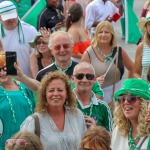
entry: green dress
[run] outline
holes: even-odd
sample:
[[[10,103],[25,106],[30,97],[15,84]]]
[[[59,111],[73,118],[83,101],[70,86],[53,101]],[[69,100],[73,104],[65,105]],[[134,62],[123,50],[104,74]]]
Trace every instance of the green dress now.
[[[17,132],[18,132],[22,123],[29,115],[33,113],[35,105],[33,94],[33,92],[26,87],[21,83],[20,82],[19,86],[22,90],[19,89],[18,91],[8,91],[4,90],[2,86],[0,86],[0,150],[4,150],[5,143],[7,139],[8,139],[12,136]],[[24,97],[27,96],[28,98],[28,99]],[[25,92],[25,96],[24,94]]]

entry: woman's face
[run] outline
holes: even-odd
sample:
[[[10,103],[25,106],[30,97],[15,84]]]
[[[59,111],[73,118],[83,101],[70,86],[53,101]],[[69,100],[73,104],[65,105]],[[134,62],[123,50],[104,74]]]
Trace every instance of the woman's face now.
[[[37,48],[40,54],[41,53],[42,54],[48,52],[49,50],[48,46],[48,42],[44,41],[40,36],[36,41],[35,43]]]
[[[141,110],[140,108],[140,104],[141,102],[139,97],[137,97],[130,95],[123,95],[123,98],[121,99],[125,99],[121,102],[120,103],[121,107],[124,114],[126,118],[130,120],[131,121],[136,121],[137,123],[138,119],[138,116]]]
[[[150,102],[148,106],[148,111],[146,117],[145,116],[145,121],[150,123]]]
[[[11,76],[7,76],[7,74],[6,67],[2,67],[1,69],[0,67],[0,84],[2,84],[2,85],[8,82],[10,77]]]
[[[61,108],[61,107],[63,108],[65,102],[68,96],[67,93],[65,84],[63,80],[59,79],[55,79],[53,80],[52,80],[49,84],[46,89],[46,97],[49,107],[48,105],[49,109],[51,107],[57,107]]]
[[[149,35],[150,33],[150,20],[147,24],[146,22],[146,28]]]
[[[97,144],[97,145],[94,144],[93,146],[91,145],[87,142],[88,143],[85,143],[83,147],[82,146],[81,150],[106,150],[106,147],[105,146],[101,146]],[[103,144],[102,142],[101,144]],[[96,146],[96,147],[95,148],[95,146]]]
[[[112,34],[111,34],[106,26],[103,26],[99,32],[98,35],[98,43],[105,44],[110,44],[110,43],[112,39]]]

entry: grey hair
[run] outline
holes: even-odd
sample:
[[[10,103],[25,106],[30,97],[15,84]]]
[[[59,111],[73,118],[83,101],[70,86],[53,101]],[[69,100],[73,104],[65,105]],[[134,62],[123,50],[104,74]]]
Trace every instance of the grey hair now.
[[[72,34],[71,36],[68,32],[62,31],[57,31],[53,33],[52,33],[50,37],[48,46],[50,50],[52,50],[53,44],[53,40],[55,36],[62,34],[66,35],[69,39],[70,40],[70,44],[73,45],[74,43],[74,39],[73,41]]]
[[[79,63],[75,66],[73,72],[73,74],[74,76],[77,71],[77,69],[82,67],[83,68],[90,68],[94,71],[93,72],[95,76],[95,70],[93,66],[91,66],[93,65],[85,61],[83,61]]]

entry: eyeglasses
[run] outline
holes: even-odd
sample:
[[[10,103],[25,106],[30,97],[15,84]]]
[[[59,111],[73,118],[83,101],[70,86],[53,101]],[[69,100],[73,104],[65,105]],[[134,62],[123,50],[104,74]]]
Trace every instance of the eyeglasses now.
[[[84,74],[81,73],[74,75],[76,78],[76,79],[81,80],[85,77],[83,76],[86,76],[86,79],[89,80],[93,80],[95,76],[94,74]]]
[[[1,69],[0,67],[0,72],[1,70],[6,71],[8,69],[6,67],[2,67]]]
[[[41,44],[45,45],[49,43],[42,41],[38,41],[37,40],[36,45],[41,45]]]
[[[61,14],[59,10],[60,9],[56,9],[58,19],[61,19]]]
[[[20,148],[24,148],[25,147],[27,143],[26,144],[26,140],[22,139],[8,139],[6,142],[7,147],[11,148],[13,145],[16,145]]]
[[[140,98],[137,96],[129,95],[125,97],[125,96],[122,95],[122,96],[117,97],[117,101],[120,103],[124,103],[126,99],[128,102],[129,103],[131,104],[136,102],[137,98]]]
[[[54,50],[59,51],[60,51],[62,46],[64,49],[68,49],[70,46],[70,44],[61,44],[63,45],[58,45],[54,46]]]

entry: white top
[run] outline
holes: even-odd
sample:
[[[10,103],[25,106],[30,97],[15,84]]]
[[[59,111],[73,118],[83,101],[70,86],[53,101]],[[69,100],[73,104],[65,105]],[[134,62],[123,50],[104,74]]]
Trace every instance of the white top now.
[[[69,108],[66,108],[65,118],[64,131],[60,131],[55,124],[53,120],[49,114],[43,115],[36,113],[37,114],[39,118],[41,134],[40,135],[40,139],[43,145],[45,150],[78,150],[79,148],[79,144],[84,133],[86,129],[84,118],[82,112],[79,110],[77,110],[77,113],[73,114],[71,113]],[[21,130],[26,130],[32,132],[34,132],[35,128],[34,118],[33,120],[32,116],[29,116],[23,123],[21,126]]]
[[[112,136],[112,150],[129,150],[128,139],[128,137],[124,137],[119,134],[119,131],[117,126],[113,131]],[[148,138],[147,138],[142,145],[140,149],[143,150],[147,150],[148,142]],[[141,144],[141,143],[144,138],[143,136],[142,139],[141,137],[137,145],[137,146]]]
[[[85,22],[85,26],[89,29],[91,28],[94,22],[99,22],[105,20],[108,16],[112,17],[115,13],[119,13],[119,9],[110,1],[106,1],[104,5],[104,2],[101,0],[95,0],[93,1],[87,5],[86,10]]]
[[[28,42],[35,38],[35,37],[37,34],[37,30],[32,26],[26,23],[21,21],[23,31],[25,40],[25,43],[21,44],[19,42],[18,29],[18,25],[15,29],[11,30],[8,30],[4,29],[5,35],[7,36],[3,37],[2,38],[1,29],[0,32],[0,37],[2,41],[3,45],[5,51],[16,51],[17,53],[17,59],[21,68],[26,75],[31,77],[31,72],[30,65],[29,56],[33,50],[30,46]]]

